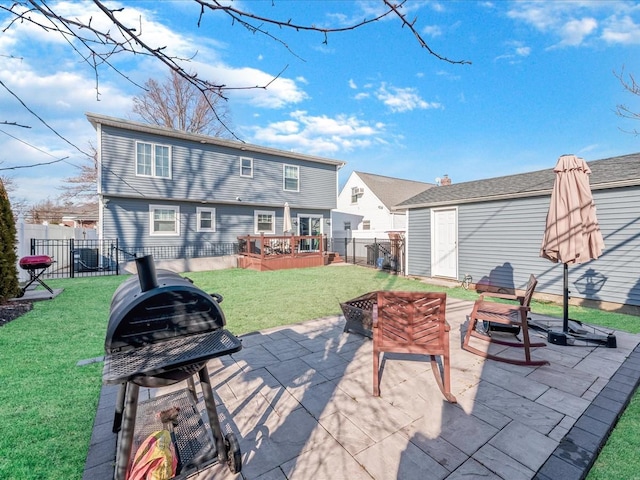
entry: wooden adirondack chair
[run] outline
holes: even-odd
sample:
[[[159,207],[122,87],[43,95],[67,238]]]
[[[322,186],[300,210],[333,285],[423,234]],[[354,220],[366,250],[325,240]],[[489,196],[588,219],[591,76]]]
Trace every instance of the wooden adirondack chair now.
[[[532,273],[523,296],[488,293],[481,295],[475,303],[469,318],[468,328],[464,339],[462,348],[468,351],[486,358],[517,365],[536,366],[549,364],[548,361],[531,360],[530,347],[544,347],[547,343],[530,343],[527,317],[530,310],[530,304],[537,282],[535,277]],[[525,359],[521,360],[496,355],[477,349],[469,344],[471,337],[478,338],[492,343],[514,347],[520,347],[524,349]],[[498,339],[492,336],[490,328],[485,328],[486,333],[478,332],[476,328],[479,321],[512,326],[520,326],[523,340],[515,342]],[[484,297],[492,297],[513,300],[517,300],[520,304],[506,304],[488,300]]]
[[[380,370],[379,372],[380,356],[382,352],[404,353],[430,355],[432,369],[438,386],[448,402],[456,403],[456,397],[451,393],[450,380],[449,326],[445,318],[446,302],[446,293],[379,291],[373,316],[373,396],[379,396]],[[442,372],[437,360],[438,356],[442,358]]]

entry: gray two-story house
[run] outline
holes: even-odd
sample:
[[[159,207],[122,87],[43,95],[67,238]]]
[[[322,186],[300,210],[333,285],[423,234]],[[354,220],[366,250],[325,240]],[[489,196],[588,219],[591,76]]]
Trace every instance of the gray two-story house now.
[[[285,202],[289,205],[295,235],[316,235],[330,233],[330,214],[337,204],[338,172],[344,162],[150,125],[123,119],[88,113],[87,118],[97,131],[98,177],[98,194],[100,198],[99,235],[101,239],[118,239],[120,248],[125,251],[140,254],[148,247],[182,248],[186,255],[202,256],[202,251],[215,251],[216,246],[236,243],[238,236],[266,234],[282,235]]]

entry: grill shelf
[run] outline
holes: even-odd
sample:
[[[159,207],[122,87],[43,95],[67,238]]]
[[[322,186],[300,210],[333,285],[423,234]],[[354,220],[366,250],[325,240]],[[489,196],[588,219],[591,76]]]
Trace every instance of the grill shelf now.
[[[221,329],[189,336],[185,336],[148,345],[131,350],[105,355],[105,360],[103,372],[103,384],[118,384],[132,380],[138,377],[152,377],[213,358],[234,353],[241,349],[242,345],[239,339],[225,329]]]
[[[181,470],[175,478],[183,478],[206,466],[217,461],[215,446],[213,444],[211,434],[207,429],[198,411],[191,392],[186,388],[142,402],[138,406],[136,421],[137,428],[134,435],[130,461],[131,463],[138,448],[147,437],[154,432],[163,429],[163,425],[156,416],[156,413],[174,406],[179,407],[178,424],[175,428],[175,435],[181,466]]]

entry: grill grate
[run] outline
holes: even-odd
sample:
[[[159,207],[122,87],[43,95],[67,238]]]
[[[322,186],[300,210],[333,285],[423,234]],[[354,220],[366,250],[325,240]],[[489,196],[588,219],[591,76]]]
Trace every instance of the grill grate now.
[[[117,384],[133,380],[137,377],[152,377],[193,364],[224,355],[235,353],[242,348],[241,341],[224,328],[213,331],[195,335],[177,337],[173,339],[151,344],[132,350],[106,355],[103,373],[103,383],[108,384]]]

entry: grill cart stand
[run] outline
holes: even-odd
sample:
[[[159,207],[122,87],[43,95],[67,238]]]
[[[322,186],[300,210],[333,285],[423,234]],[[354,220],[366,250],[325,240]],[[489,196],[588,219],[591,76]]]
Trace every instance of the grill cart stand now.
[[[232,446],[237,447],[238,443],[232,432],[223,435],[205,360],[237,352],[242,348],[240,340],[224,329],[211,332],[191,336],[186,343],[184,337],[150,345],[131,351],[118,354],[106,355],[103,376],[103,384],[121,384],[118,400],[114,422],[114,431],[121,429],[116,458],[115,480],[122,480],[126,478],[133,445],[138,407],[146,407],[148,402],[163,402],[163,396],[138,405],[138,401],[140,382],[144,385],[155,377],[168,372],[179,371],[188,374],[196,370],[199,378],[209,423],[215,444],[215,450],[218,462],[227,464],[232,472],[241,471],[239,449],[232,451]],[[185,442],[202,444],[203,430],[195,432],[195,439],[179,439],[178,443]],[[189,375],[188,380],[188,398],[195,400],[195,390],[193,380]],[[200,461],[205,463],[208,445],[204,444],[202,451],[194,453],[201,456]],[[190,460],[195,460],[196,467],[199,461],[179,452],[183,464],[188,464]],[[194,407],[191,414],[199,415]],[[182,409],[186,414],[190,409]],[[194,419],[185,419],[192,423]]]

